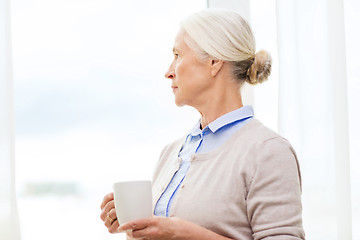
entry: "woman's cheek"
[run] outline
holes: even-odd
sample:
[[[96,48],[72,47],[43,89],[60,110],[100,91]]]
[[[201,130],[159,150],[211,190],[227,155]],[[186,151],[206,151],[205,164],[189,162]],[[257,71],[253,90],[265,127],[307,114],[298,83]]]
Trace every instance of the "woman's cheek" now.
[[[182,60],[183,59],[179,58],[176,63],[175,69],[176,68],[178,69],[181,68],[182,64]]]

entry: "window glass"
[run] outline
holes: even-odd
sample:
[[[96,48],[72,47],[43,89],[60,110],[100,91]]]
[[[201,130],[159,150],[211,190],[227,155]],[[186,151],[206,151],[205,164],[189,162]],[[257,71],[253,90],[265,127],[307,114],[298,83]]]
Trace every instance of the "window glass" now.
[[[12,5],[12,22],[15,94],[17,190],[22,234],[23,240],[74,239],[111,239],[99,216],[102,197],[111,190],[112,184],[118,180],[151,179],[152,171],[162,148],[168,143],[191,129],[198,119],[198,113],[189,108],[177,108],[174,103],[170,80],[165,79],[164,75],[173,58],[172,53],[173,41],[178,28],[179,21],[191,13],[207,7],[205,0],[148,1],[71,0],[13,0]]]

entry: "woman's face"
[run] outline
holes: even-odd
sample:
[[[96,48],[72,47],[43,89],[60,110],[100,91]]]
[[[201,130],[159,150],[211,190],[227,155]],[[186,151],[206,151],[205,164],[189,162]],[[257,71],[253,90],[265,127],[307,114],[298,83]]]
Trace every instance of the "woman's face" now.
[[[197,57],[195,52],[191,49],[189,47],[184,40],[185,33],[181,30],[176,36],[173,50],[174,60],[165,75],[165,77],[173,81],[171,86],[175,97],[175,102],[177,106],[189,105],[196,108],[207,101],[210,96],[210,90],[212,86],[212,80],[210,72],[211,60],[199,60]]]

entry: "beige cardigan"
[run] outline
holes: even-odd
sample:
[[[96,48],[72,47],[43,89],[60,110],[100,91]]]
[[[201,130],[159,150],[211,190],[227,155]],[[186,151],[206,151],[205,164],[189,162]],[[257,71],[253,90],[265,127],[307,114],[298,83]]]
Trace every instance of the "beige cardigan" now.
[[[224,144],[211,152],[194,154],[191,159],[191,164],[186,176],[173,201],[170,211],[170,216],[175,216],[198,224],[223,236],[238,240],[279,239],[305,239],[302,226],[301,177],[298,162],[294,151],[289,142],[264,126],[258,120],[254,119],[248,123],[237,132]],[[154,206],[177,170],[181,161],[177,156],[185,138],[181,138],[165,147],[162,152],[153,176],[153,192]]]

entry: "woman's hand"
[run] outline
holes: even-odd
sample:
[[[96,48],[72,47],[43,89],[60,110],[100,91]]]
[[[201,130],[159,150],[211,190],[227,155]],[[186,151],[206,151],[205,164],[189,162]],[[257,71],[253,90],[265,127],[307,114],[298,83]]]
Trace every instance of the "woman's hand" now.
[[[123,224],[119,229],[120,232],[126,232],[129,237],[134,239],[151,240],[168,240],[172,239],[181,240],[189,240],[193,239],[200,240],[219,240],[228,239],[200,226],[190,222],[177,218],[173,217],[169,218],[159,217],[152,217],[150,218],[146,218],[133,221]]]
[[[181,226],[179,223],[180,220],[176,218],[152,217],[150,218],[146,218],[133,221],[124,224],[118,229],[123,232],[126,232],[130,238],[141,239],[155,239],[159,240],[164,239],[179,239],[179,232],[181,232]]]
[[[112,193],[106,194],[101,204],[101,209],[102,211],[100,217],[104,223],[110,233],[119,233],[118,227],[119,229],[119,224],[117,220],[117,217],[115,209],[114,198],[114,194]]]

